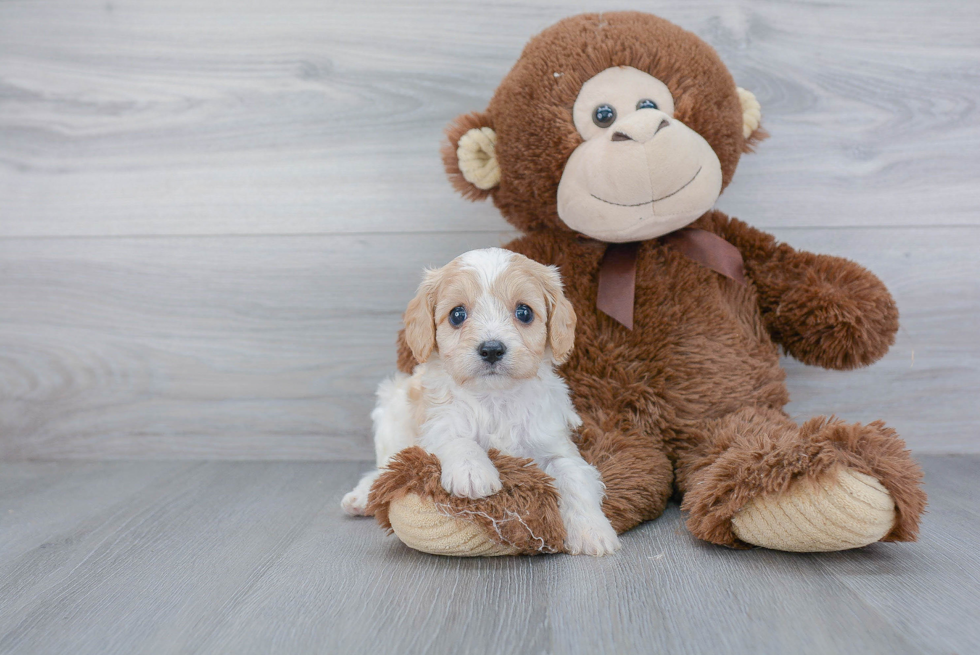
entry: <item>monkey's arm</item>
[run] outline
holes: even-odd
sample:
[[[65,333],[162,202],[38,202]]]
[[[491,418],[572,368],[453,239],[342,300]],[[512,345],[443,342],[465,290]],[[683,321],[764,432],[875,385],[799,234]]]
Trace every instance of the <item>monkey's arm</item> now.
[[[763,318],[772,338],[791,355],[802,362],[827,368],[844,370],[869,365],[882,357],[893,343],[898,326],[898,311],[892,296],[880,279],[863,267],[843,258],[795,250],[787,245],[778,243],[773,236],[753,228],[741,221],[716,213],[712,218],[716,231],[737,247],[743,256],[746,274],[755,285]]]

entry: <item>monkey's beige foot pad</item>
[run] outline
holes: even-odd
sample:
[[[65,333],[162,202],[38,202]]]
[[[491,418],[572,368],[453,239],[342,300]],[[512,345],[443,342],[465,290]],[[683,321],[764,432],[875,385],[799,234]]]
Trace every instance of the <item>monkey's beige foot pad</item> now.
[[[827,552],[861,547],[881,540],[894,526],[896,518],[895,504],[890,494],[878,480],[868,475],[843,468],[838,475],[821,481],[801,480],[794,483],[783,493],[763,496],[752,500],[736,513],[732,520],[733,530],[737,537],[747,543],[772,549],[795,552]]]
[[[401,541],[413,549],[432,554],[463,557],[514,555],[520,552],[516,547],[499,544],[489,538],[482,526],[441,512],[431,499],[424,500],[416,494],[409,493],[389,503],[388,519],[395,534]]]
[[[529,555],[562,552],[566,534],[558,505],[559,497],[550,478],[538,469],[531,460],[507,456],[492,448],[487,453],[500,475],[503,489],[485,498],[475,499],[455,497],[441,486],[441,469],[438,458],[413,445],[394,456],[372,487],[366,513],[373,514],[381,527],[392,531],[405,544],[419,551],[441,555],[474,557],[525,554]]]

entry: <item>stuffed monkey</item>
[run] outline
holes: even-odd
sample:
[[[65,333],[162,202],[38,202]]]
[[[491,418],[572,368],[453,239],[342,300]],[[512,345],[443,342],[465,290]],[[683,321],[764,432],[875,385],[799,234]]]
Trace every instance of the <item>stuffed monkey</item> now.
[[[733,547],[759,546],[789,551],[836,551],[883,541],[914,541],[926,498],[920,487],[921,472],[894,431],[878,420],[865,426],[819,416],[798,425],[782,410],[788,399],[777,347],[804,363],[842,371],[872,364],[887,352],[898,326],[898,309],[884,284],[866,269],[842,258],[797,250],[712,207],[734,175],[739,158],[766,136],[760,125],[760,106],[751,92],[738,87],[715,51],[698,37],[654,15],[626,12],[581,15],[563,20],[532,39],[483,112],[462,115],[449,128],[443,159],[453,186],[470,201],[488,198],[523,235],[505,247],[559,269],[578,318],[575,351],[561,369],[584,424],[577,435],[581,455],[599,469],[606,488],[603,510],[619,533],[659,516],[673,493],[681,497],[689,531],[702,540]],[[438,460],[416,448],[403,451],[372,489],[369,510],[410,547],[451,556],[561,552],[564,538],[557,497],[546,475],[525,461],[493,454],[505,489],[481,501],[453,497],[440,487]],[[399,369],[409,372],[417,361],[400,337]]]

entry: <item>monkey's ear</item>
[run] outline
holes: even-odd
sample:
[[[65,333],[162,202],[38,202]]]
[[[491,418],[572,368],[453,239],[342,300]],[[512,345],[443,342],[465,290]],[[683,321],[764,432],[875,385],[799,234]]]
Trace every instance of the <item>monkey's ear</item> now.
[[[755,146],[770,135],[760,126],[761,120],[761,105],[753,93],[738,86],[737,91],[742,110],[742,126],[744,143],[743,152],[752,152]]]
[[[457,117],[446,129],[448,139],[442,149],[443,162],[447,173],[454,187],[464,198],[475,201],[486,198],[500,182],[500,170],[495,153],[497,137],[489,117],[486,113],[475,112]]]

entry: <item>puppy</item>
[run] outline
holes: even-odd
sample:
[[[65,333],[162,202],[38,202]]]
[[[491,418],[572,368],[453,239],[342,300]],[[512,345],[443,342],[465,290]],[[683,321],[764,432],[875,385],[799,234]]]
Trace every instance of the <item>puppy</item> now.
[[[486,452],[493,447],[510,456],[530,458],[556,482],[561,515],[568,535],[564,546],[569,553],[601,556],[619,549],[618,537],[601,509],[605,488],[596,469],[582,459],[570,433],[582,423],[571,403],[567,386],[553,368],[567,359],[574,345],[575,311],[563,294],[558,270],[500,248],[469,251],[438,270],[429,270],[405,314],[405,339],[419,363],[411,376],[399,374],[379,385],[377,406],[372,413],[378,469],[367,474],[341,504],[350,515],[364,514],[370,488],[390,458],[406,447],[417,445],[440,459],[442,487],[453,495],[478,499],[502,490],[499,474]]]

